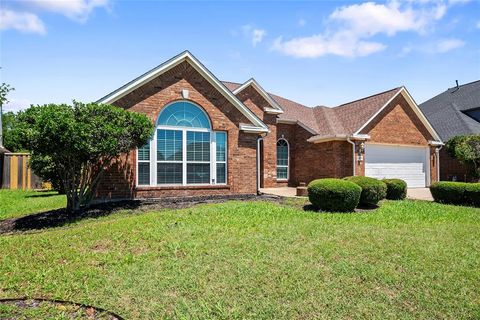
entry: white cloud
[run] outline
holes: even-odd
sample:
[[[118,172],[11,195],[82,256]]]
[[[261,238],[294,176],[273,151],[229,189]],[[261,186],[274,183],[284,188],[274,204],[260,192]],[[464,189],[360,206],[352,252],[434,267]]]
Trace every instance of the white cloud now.
[[[281,37],[276,39],[272,48],[288,55],[301,58],[312,58],[321,57],[329,54],[346,57],[358,57],[370,55],[370,54],[384,50],[386,46],[377,42],[365,41],[358,39],[355,35],[344,32],[339,32],[330,37],[319,34],[308,37],[294,38],[290,40],[283,42]]]
[[[400,2],[392,0],[382,4],[367,2],[339,7],[332,12],[326,21],[328,26],[325,31],[311,36],[294,38],[285,41],[280,37],[276,39],[272,48],[289,56],[314,58],[330,54],[348,57],[356,57],[369,55],[386,49],[386,45],[377,41],[370,40],[379,34],[391,37],[401,32],[413,32],[421,34],[427,33],[437,21],[444,17],[448,7],[445,2],[424,0],[421,4],[413,2]]]
[[[243,25],[242,28],[243,35],[249,38],[251,42],[253,47],[262,42],[267,33],[264,29],[255,28],[251,25]]]
[[[463,47],[465,44],[465,42],[459,39],[443,39],[439,41],[433,46],[432,53],[443,53],[456,49]]]
[[[14,29],[15,30],[26,33],[30,33],[45,34],[46,30],[45,26],[38,16],[34,14],[26,12],[18,12],[7,9],[0,8],[0,30]]]
[[[27,0],[26,3],[36,8],[50,12],[61,14],[71,19],[82,22],[86,21],[91,13],[95,8],[104,7],[108,7],[109,3],[109,0]]]

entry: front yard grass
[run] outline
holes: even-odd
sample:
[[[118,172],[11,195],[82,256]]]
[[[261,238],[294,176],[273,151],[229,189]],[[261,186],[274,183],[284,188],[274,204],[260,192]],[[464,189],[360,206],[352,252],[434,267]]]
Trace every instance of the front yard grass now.
[[[54,298],[93,305],[118,313],[127,319],[193,318],[202,319],[331,319],[337,318],[392,319],[471,319],[480,318],[480,209],[449,206],[429,202],[404,200],[400,201],[384,201],[378,210],[348,214],[324,214],[299,210],[297,201],[288,206],[265,202],[249,202],[231,201],[220,204],[200,205],[188,209],[145,212],[124,210],[109,216],[77,222],[66,228],[57,228],[35,233],[0,236],[0,298],[25,296]],[[9,316],[9,311],[0,305],[0,318]]]
[[[19,217],[34,213],[66,207],[66,198],[64,195],[60,195],[54,191],[44,191],[40,192],[36,191],[8,190],[4,189],[0,191],[0,220]]]

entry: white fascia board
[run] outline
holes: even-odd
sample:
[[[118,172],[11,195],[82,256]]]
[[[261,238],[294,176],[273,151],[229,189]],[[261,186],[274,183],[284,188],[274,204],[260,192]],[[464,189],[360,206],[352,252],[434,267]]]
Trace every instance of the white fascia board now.
[[[436,141],[441,141],[439,136],[428,121],[405,87],[403,85],[397,93],[382,106],[363,126],[354,133],[354,135],[357,135],[383,111],[400,93],[405,98],[407,102],[415,113],[419,118],[424,126],[426,127],[430,134],[434,137]]]
[[[264,108],[265,113],[272,114],[280,114],[284,113],[283,110],[281,110],[270,108]]]
[[[366,140],[370,139],[370,135],[364,134],[353,134],[353,135],[349,137],[353,140]]]
[[[255,125],[268,131],[268,127],[249,109],[229,90],[204,66],[189,51],[185,51],[137,78],[97,101],[99,103],[111,104],[139,87],[181,63],[186,61],[212,85],[249,120]]]
[[[240,124],[239,129],[244,132],[249,133],[268,133],[269,131],[267,127],[267,129],[250,125],[244,124]]]
[[[267,102],[271,105],[272,109],[277,111],[277,113],[283,113],[283,110],[279,105],[258,83],[254,78],[251,78],[239,87],[232,92],[236,95],[251,85]],[[268,112],[266,109],[270,109],[265,107],[265,111]],[[274,112],[270,112],[268,113],[272,113]]]
[[[427,142],[429,143],[428,144],[431,146],[443,146],[444,144],[444,143],[440,141],[435,141],[431,140]]]

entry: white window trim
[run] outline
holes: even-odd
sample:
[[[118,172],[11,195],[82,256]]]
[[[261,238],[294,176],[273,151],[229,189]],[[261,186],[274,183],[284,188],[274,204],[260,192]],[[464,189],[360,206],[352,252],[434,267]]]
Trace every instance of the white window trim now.
[[[287,167],[287,178],[278,178],[278,175],[277,177],[277,181],[281,181],[284,182],[289,180],[290,173],[290,146],[288,140],[284,138],[281,138],[277,140],[276,145],[276,152],[278,147],[277,145],[280,140],[282,140],[286,142],[287,146],[287,165],[281,165],[279,166],[277,162],[276,166],[277,174],[278,172],[278,167]],[[277,156],[278,158],[278,154],[277,152]]]
[[[137,162],[136,169],[136,187],[176,187],[205,186],[224,186],[228,184],[228,133],[225,131],[217,131],[207,128],[200,128],[175,126],[157,125],[155,129],[154,135],[150,141],[150,160],[148,161],[138,159],[138,147],[136,151],[137,156],[136,157]],[[157,161],[157,140],[158,130],[167,130],[182,131],[182,160],[164,161]],[[210,132],[210,161],[188,161],[186,148],[187,144],[187,131],[194,132]],[[157,163],[182,163],[182,183],[174,184],[158,184],[157,177]],[[210,183],[187,183],[187,163],[210,163]],[[221,183],[217,183],[216,169],[217,165],[216,154],[216,132],[224,132],[226,137],[225,156],[225,161],[218,161],[218,163],[225,163],[225,182]],[[150,184],[138,184],[139,170],[138,163],[150,162]],[[211,129],[211,123],[209,118],[202,107],[191,101],[186,101],[198,107],[207,117]],[[164,109],[173,103],[178,102],[178,100],[164,106]]]

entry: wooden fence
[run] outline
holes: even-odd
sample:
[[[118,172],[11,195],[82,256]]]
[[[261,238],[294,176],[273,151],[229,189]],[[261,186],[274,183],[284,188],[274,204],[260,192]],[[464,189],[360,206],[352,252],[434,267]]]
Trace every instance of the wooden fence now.
[[[0,154],[0,158],[3,156],[3,159],[0,159],[1,179],[1,188],[6,189],[21,189],[25,190],[30,189],[42,189],[42,182],[40,178],[33,173],[28,165],[30,155],[27,153],[6,153]]]

